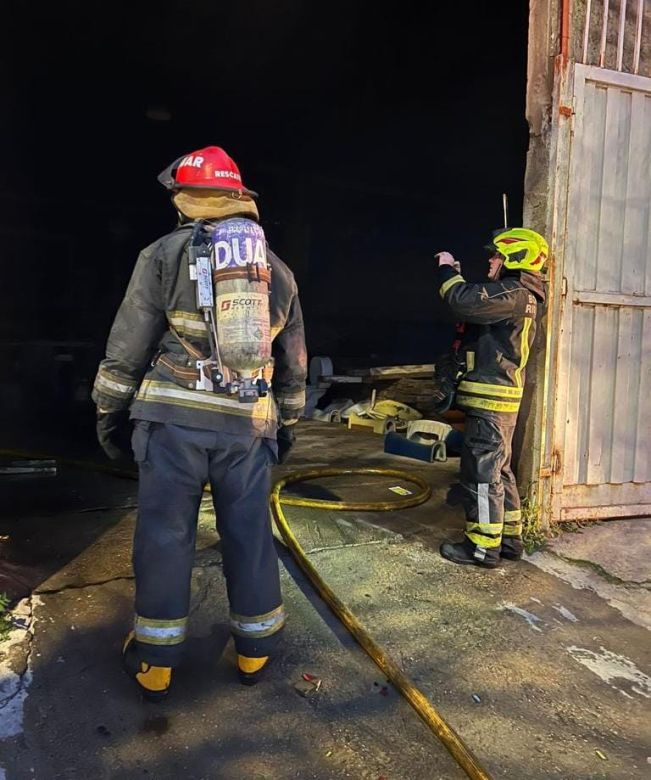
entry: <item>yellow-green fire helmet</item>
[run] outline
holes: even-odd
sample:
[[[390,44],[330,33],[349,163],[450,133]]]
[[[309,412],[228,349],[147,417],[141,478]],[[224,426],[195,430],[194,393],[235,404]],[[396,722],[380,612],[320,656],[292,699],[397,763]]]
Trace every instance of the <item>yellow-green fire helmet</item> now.
[[[504,267],[510,270],[522,270],[530,272],[540,272],[549,254],[549,248],[545,239],[535,231],[524,228],[511,228],[499,233],[493,238],[493,243],[498,253],[504,257]]]

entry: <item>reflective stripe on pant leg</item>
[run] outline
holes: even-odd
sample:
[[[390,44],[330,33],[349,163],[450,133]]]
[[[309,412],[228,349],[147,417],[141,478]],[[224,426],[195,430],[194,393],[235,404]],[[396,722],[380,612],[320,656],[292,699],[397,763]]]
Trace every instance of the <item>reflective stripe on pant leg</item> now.
[[[498,522],[491,522],[491,516],[489,498],[489,489],[490,487],[488,483],[479,483],[477,486],[477,522],[471,521],[467,521],[465,531],[467,537],[476,545],[483,548],[488,549],[494,548],[500,545],[502,530],[502,523]]]
[[[188,619],[184,618],[173,620],[154,620],[136,615],[134,623],[135,636],[137,641],[146,644],[162,646],[166,646],[180,644],[185,640]]]
[[[504,523],[503,536],[508,537],[518,537],[522,535],[523,526],[522,525],[522,515],[521,510],[517,510],[505,511],[504,518]]]
[[[234,634],[251,639],[258,639],[268,637],[274,634],[284,626],[286,619],[285,609],[281,606],[268,613],[256,616],[245,616],[236,614],[231,611],[230,618],[231,629]]]

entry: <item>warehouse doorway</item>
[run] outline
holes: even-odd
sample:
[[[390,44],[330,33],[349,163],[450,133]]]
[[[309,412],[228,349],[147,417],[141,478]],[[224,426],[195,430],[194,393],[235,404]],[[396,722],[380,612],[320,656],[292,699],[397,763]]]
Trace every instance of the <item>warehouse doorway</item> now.
[[[502,222],[501,193],[509,192],[512,222],[520,221],[528,134],[524,113],[527,47],[527,3],[422,4],[384,15],[368,0],[320,5],[291,0],[237,4],[194,0],[187,4],[161,3],[154,12],[139,5],[122,14],[116,5],[98,17],[90,6],[68,11],[44,6],[34,18],[30,9],[16,11],[16,43],[29,21],[29,56],[9,87],[5,124],[8,154],[0,215],[0,231],[9,253],[2,311],[2,333],[11,343],[90,343],[100,352],[139,250],[174,226],[174,212],[155,177],[173,158],[210,143],[222,145],[236,159],[248,184],[259,192],[263,223],[271,244],[295,271],[301,288],[310,354],[327,354],[347,364],[427,362],[451,340],[451,326],[433,287],[432,255],[444,247],[458,254],[470,279],[485,274],[484,239]],[[28,295],[19,268],[24,245],[37,241],[53,247],[36,259]],[[94,363],[86,347],[83,360]]]

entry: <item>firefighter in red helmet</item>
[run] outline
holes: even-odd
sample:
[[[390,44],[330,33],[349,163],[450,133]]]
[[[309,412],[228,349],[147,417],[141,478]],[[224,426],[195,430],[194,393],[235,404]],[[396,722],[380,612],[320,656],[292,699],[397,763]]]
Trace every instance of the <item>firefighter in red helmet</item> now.
[[[123,647],[123,664],[148,699],[165,698],[186,637],[198,510],[205,485],[210,483],[222,541],[223,563],[240,678],[244,684],[256,683],[275,649],[285,618],[280,589],[278,562],[270,526],[268,506],[270,465],[285,459],[293,443],[293,427],[304,407],[306,362],[303,320],[293,272],[266,246],[253,191],[244,186],[238,166],[222,148],[211,145],[175,160],[158,178],[169,191],[180,219],[177,227],[142,251],[114,322],[94,384],[93,397],[98,409],[98,439],[110,458],[120,457],[120,420],[129,409],[134,428],[131,444],[140,475],[133,557],[136,589],[134,626]],[[237,346],[246,338],[247,369],[227,362],[224,344],[228,338]],[[228,257],[221,274],[216,271],[216,252]]]

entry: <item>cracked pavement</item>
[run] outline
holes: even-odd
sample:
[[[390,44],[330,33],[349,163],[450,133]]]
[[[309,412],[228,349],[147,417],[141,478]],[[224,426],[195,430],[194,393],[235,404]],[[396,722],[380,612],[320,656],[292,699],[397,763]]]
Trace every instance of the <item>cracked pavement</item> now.
[[[39,602],[38,596],[23,599],[12,611],[10,618],[10,630],[7,638],[0,645],[0,740],[5,740],[16,735],[22,718],[22,711],[31,679],[31,660],[33,644],[35,617],[34,608]]]
[[[8,558],[34,592],[13,613],[21,623],[0,647],[0,776],[3,780],[152,777],[239,780],[274,778],[423,780],[464,777],[438,742],[314,594],[291,558],[281,548],[283,589],[289,617],[283,652],[261,685],[247,690],[236,681],[218,542],[209,500],[203,502],[199,528],[187,660],[175,676],[171,700],[159,706],[142,702],[119,666],[120,647],[131,618],[133,585],[130,564],[134,485],[112,477],[63,472],[59,483],[48,483],[52,496],[68,484],[84,497],[90,512],[77,501],[54,518],[39,506],[23,515],[19,548],[33,556]],[[651,697],[648,582],[649,520],[604,523],[554,540],[549,549],[493,572],[449,564],[436,553],[440,540],[459,533],[461,514],[441,503],[447,483],[455,479],[456,463],[428,464],[383,455],[380,438],[324,424],[302,422],[295,456],[278,474],[319,464],[385,466],[415,471],[432,483],[435,496],[422,507],[390,513],[338,513],[288,507],[289,521],[321,574],[401,664],[496,778],[626,779],[648,777],[651,737],[648,714]],[[296,486],[304,494],[358,499],[362,488],[370,501],[387,496],[387,482],[349,478]],[[318,695],[304,699],[293,687],[305,671],[324,681]]]

